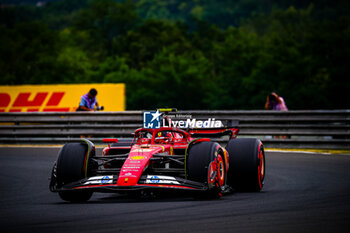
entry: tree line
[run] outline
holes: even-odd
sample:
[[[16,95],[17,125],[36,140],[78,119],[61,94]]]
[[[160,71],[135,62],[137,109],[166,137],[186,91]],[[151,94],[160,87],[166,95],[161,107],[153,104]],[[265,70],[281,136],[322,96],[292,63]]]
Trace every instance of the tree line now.
[[[349,68],[350,15],[346,9],[350,9],[347,1],[318,1],[325,5],[304,1],[302,5],[298,1],[218,1],[177,1],[145,0],[141,1],[85,0],[75,1],[52,1],[41,7],[26,5],[6,6],[0,7],[0,81],[2,85],[71,83],[126,83],[127,109],[153,109],[157,107],[176,107],[180,109],[263,109],[266,97],[272,90],[283,96],[290,109],[328,109],[349,108],[347,93],[350,89]]]

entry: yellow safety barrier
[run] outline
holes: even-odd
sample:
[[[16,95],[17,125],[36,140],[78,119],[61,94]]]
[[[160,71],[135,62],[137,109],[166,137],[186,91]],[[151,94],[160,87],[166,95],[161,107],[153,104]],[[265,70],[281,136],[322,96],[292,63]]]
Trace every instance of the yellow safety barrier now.
[[[93,83],[91,84],[77,84],[43,85],[27,85],[5,86],[0,86],[0,112],[69,112],[76,111],[82,95],[88,93],[91,88],[95,88],[98,91],[97,100],[100,106],[104,106],[104,111],[125,111],[125,84],[121,83],[117,84],[97,84]]]

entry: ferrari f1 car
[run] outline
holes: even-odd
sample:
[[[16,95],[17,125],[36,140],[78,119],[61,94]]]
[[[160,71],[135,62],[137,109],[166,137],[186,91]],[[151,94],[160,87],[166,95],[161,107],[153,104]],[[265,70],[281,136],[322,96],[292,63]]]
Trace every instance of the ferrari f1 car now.
[[[233,190],[254,191],[259,191],[263,188],[265,173],[265,159],[263,145],[260,140],[251,138],[236,138],[239,128],[191,129],[184,130],[174,127],[162,127],[157,129],[140,128],[135,131],[133,141],[127,144],[116,139],[103,139],[108,145],[100,156],[95,154],[95,146],[91,141],[84,139],[79,143],[67,143],[61,149],[52,170],[50,185],[50,190],[58,193],[63,200],[73,202],[79,202],[88,201],[94,192],[138,193],[157,190],[174,190],[190,191],[211,197],[218,197]],[[221,136],[228,135],[229,140],[225,147],[206,137]]]

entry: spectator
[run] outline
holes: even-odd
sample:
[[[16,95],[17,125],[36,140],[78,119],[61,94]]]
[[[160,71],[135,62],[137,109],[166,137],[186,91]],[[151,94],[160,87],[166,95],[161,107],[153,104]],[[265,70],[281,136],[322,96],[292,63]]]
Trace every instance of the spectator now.
[[[88,93],[82,96],[81,95],[81,100],[78,107],[77,111],[94,111],[96,106],[96,110],[100,110],[99,105],[96,99],[97,94],[97,90],[94,88],[92,88]]]
[[[268,110],[284,111],[288,111],[288,109],[285,103],[283,98],[279,96],[274,92],[272,92],[267,98],[265,105],[265,109]],[[277,135],[273,137],[276,138],[286,139],[290,137],[287,136]]]
[[[284,111],[288,111],[288,109],[285,103],[283,98],[279,96],[274,92],[272,92],[267,98],[265,105],[265,110],[271,110]]]

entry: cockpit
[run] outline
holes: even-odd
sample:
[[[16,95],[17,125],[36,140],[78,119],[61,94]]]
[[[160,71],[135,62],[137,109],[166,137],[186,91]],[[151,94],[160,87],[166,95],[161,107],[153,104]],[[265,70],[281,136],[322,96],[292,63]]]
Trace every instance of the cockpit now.
[[[141,130],[136,132],[135,135],[136,144],[164,144],[175,143],[179,143],[184,142],[182,143],[187,143],[186,133],[180,131],[169,129],[143,129]]]

